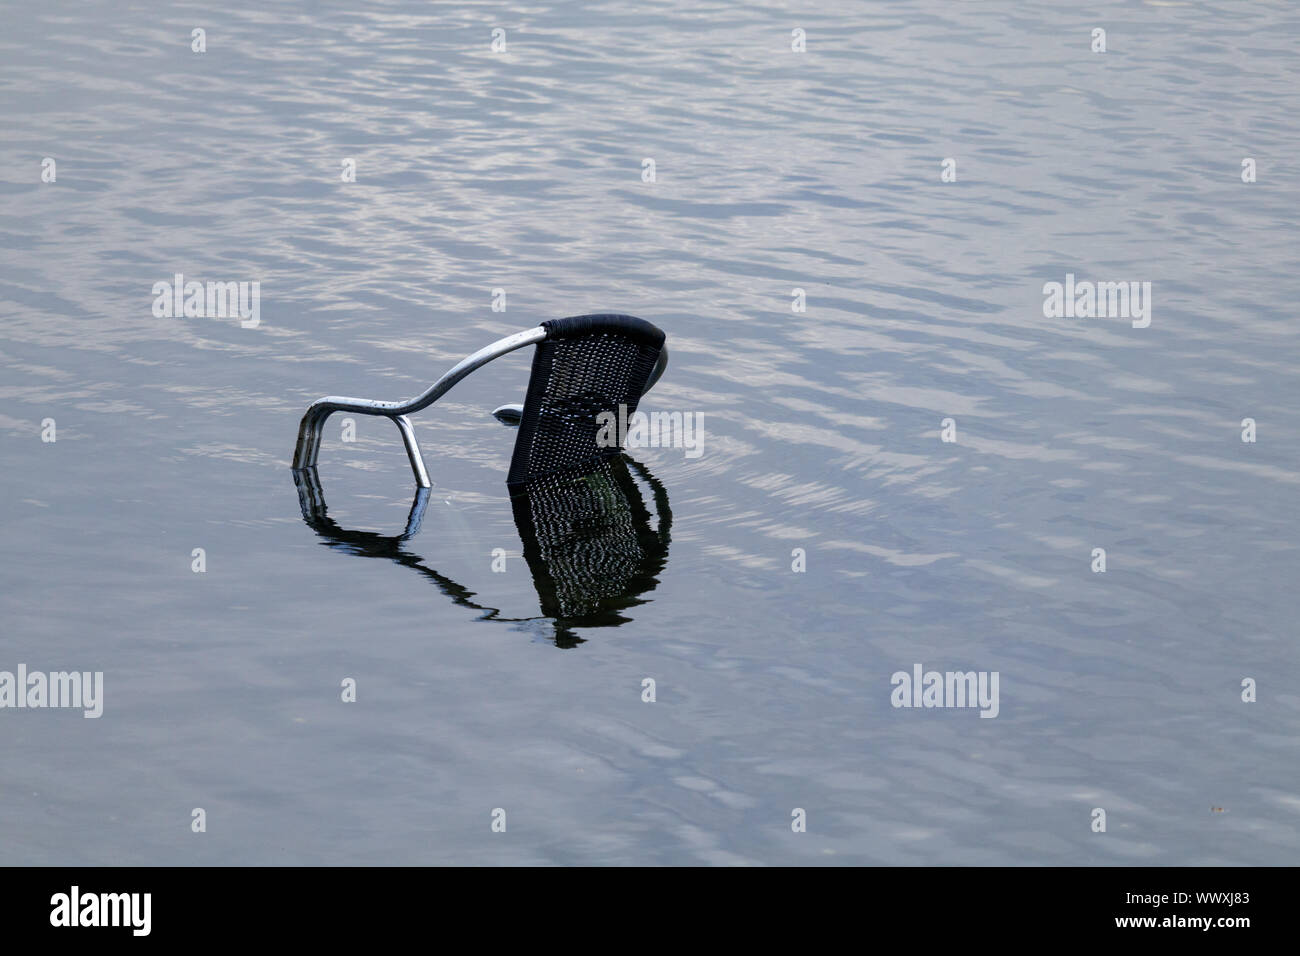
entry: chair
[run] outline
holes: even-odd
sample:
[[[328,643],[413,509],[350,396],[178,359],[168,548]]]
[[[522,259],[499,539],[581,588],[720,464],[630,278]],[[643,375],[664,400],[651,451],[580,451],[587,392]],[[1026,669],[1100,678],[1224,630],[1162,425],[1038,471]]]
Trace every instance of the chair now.
[[[661,378],[668,360],[664,332],[643,319],[621,314],[595,314],[548,320],[535,328],[508,336],[474,353],[447,372],[420,396],[402,403],[328,396],[311,404],[302,419],[293,464],[296,475],[316,467],[324,423],[331,414],[339,411],[392,418],[401,434],[419,488],[432,486],[408,415],[428,407],[470,373],[498,357],[528,345],[537,345],[524,404],[499,406],[493,413],[501,422],[520,426],[506,483],[513,494],[532,481],[571,472],[580,474],[619,454],[621,440],[608,448],[597,442],[597,415],[604,411],[618,415],[621,404],[631,416],[642,396]]]

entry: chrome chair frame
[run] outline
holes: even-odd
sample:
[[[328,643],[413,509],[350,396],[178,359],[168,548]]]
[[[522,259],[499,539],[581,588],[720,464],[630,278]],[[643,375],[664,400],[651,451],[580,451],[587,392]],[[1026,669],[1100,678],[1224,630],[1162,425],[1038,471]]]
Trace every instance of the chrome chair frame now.
[[[405,402],[389,402],[338,396],[326,396],[312,403],[302,418],[292,466],[296,474],[317,467],[324,423],[330,415],[339,411],[391,418],[399,429],[418,488],[430,488],[431,484],[409,415],[422,410],[435,402],[467,375],[493,360],[523,347],[539,343],[547,338],[547,331],[542,325],[505,337],[472,354],[450,369],[420,395]],[[664,346],[642,394],[647,393],[662,375],[667,365],[668,353]],[[522,405],[504,405],[494,411],[499,420],[508,423],[517,422],[522,410]]]

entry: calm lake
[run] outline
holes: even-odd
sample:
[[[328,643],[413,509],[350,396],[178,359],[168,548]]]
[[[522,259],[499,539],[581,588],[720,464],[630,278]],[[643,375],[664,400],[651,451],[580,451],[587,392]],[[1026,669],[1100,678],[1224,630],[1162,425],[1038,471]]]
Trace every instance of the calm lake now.
[[[49,706],[0,708],[0,863],[81,864],[1293,864],[1300,860],[1300,658],[1296,644],[1300,466],[1297,217],[1300,10],[1286,2],[703,4],[242,3],[208,7],[56,1],[7,12],[0,59],[0,672],[102,672],[101,717]],[[329,419],[319,473],[329,521],[305,522],[290,462],[303,410],[323,394],[406,400],[474,350],[546,319],[609,310],[643,317],[665,331],[672,361],[641,409],[694,416],[699,447],[630,447],[626,471],[586,492],[628,520],[610,533],[639,556],[621,578],[582,546],[551,565],[560,599],[541,586],[504,483],[515,436],[490,411],[524,397],[532,348],[498,359],[413,418],[433,484],[418,529],[404,536],[416,489],[396,428],[384,418]],[[176,278],[256,284],[256,315],[173,314],[155,302]],[[976,673],[997,706],[928,706],[912,680]],[[595,595],[605,610],[574,622],[554,608]],[[1048,283],[1069,287],[1071,309],[1053,311]]]

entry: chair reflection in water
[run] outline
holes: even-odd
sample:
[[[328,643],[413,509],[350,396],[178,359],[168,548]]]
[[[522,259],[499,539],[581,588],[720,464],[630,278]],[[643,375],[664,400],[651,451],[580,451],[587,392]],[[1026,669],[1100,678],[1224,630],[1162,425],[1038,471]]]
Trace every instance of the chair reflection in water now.
[[[425,573],[457,604],[483,612],[482,619],[553,622],[555,643],[567,647],[580,642],[572,628],[618,625],[628,620],[620,612],[645,601],[638,596],[652,589],[666,561],[672,518],[664,487],[617,446],[598,441],[601,412],[633,414],[640,399],[661,376],[668,361],[663,332],[646,321],[626,315],[601,314],[556,320],[496,342],[458,364],[418,398],[402,403],[331,397],[314,402],[302,419],[293,469],[304,518],[330,545],[355,554],[387,558]],[[407,415],[430,405],[467,374],[495,358],[529,344],[537,345],[524,404],[499,407],[493,414],[502,422],[520,426],[507,479],[515,521],[542,610],[542,618],[504,618],[498,610],[472,600],[477,596],[435,570],[405,548],[424,518],[431,482]],[[392,536],[343,529],[328,516],[316,466],[324,420],[336,410],[393,418],[408,452],[418,488],[404,533]],[[633,473],[649,487],[657,518],[653,523]]]
[[[507,618],[499,609],[485,604],[473,592],[437,570],[409,548],[424,519],[430,493],[428,488],[418,488],[404,533],[393,535],[345,529],[328,516],[316,476],[303,476],[298,485],[303,518],[333,549],[360,556],[386,558],[427,576],[454,604],[480,612],[478,619],[515,623],[539,622],[559,647],[572,647],[582,642],[574,628],[618,626],[630,620],[623,612],[647,601],[642,595],[654,589],[667,560],[672,520],[667,491],[641,464],[625,456],[604,460],[587,476],[548,478],[510,497],[525,560],[540,602],[541,616]],[[649,490],[653,516],[637,480]]]

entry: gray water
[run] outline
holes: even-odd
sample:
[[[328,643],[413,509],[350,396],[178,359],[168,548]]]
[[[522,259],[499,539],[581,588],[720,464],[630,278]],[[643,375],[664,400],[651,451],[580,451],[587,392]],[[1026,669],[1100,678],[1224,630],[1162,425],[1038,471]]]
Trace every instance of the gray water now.
[[[1300,659],[1296,656],[1297,422],[1298,11],[1289,3],[960,3],[439,5],[395,0],[360,4],[12,3],[0,38],[0,528],[0,669],[103,671],[103,717],[68,709],[0,710],[0,863],[82,864],[1284,864],[1300,856]],[[610,626],[578,627],[566,642],[540,609],[504,484],[514,436],[487,413],[522,396],[531,349],[496,361],[415,418],[435,485],[407,564],[336,548],[304,522],[289,464],[300,414],[324,393],[403,400],[485,343],[548,318],[594,311],[635,313],[667,331],[672,364],[642,408],[702,414],[705,450],[631,449],[671,501],[671,540],[663,567]],[[320,476],[339,527],[396,536],[412,503],[412,476],[391,422],[358,417],[356,442],[342,443],[338,416],[328,423]],[[1000,711],[892,707],[891,675],[914,668],[999,673]],[[153,284],[186,279],[260,282],[260,325],[229,318],[155,318]],[[1152,282],[1151,320],[1045,317],[1043,284],[1081,280]],[[434,570],[497,614],[469,608],[410,563]]]

